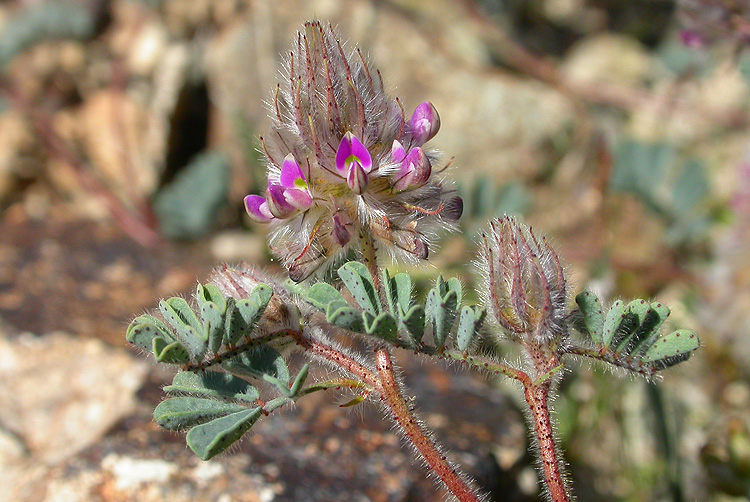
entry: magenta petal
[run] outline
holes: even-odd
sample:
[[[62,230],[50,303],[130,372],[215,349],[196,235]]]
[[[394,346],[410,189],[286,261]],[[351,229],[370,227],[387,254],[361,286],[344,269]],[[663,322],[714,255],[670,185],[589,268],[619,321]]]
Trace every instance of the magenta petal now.
[[[351,163],[347,177],[347,183],[352,191],[357,195],[361,195],[367,187],[369,181],[367,174],[361,165],[356,161]]]
[[[440,127],[440,118],[434,106],[429,102],[422,102],[415,110],[410,119],[409,123],[412,136],[415,145],[422,145],[436,135]]]
[[[424,185],[429,179],[431,175],[431,165],[428,157],[421,148],[417,147],[410,150],[399,171],[394,188],[400,191],[409,188],[416,188]]]
[[[311,206],[312,202],[312,198],[307,190],[293,189],[286,189],[284,192],[284,196],[287,202],[299,210],[306,210]]]
[[[352,154],[352,144],[350,139],[354,137],[351,132],[347,132],[342,139],[337,150],[336,157],[336,167],[340,174],[346,175],[347,171],[347,161]]]
[[[279,185],[269,185],[269,186],[266,192],[266,199],[270,213],[274,216],[281,219],[287,218],[296,212],[296,208],[288,202],[284,192],[288,190]]]
[[[347,132],[342,139],[336,153],[336,167],[340,174],[345,175],[350,171],[350,166],[353,162],[357,162],[365,172],[369,172],[372,168],[372,160],[369,152],[359,139],[350,132]]]
[[[286,188],[301,188],[306,187],[306,180],[299,164],[291,152],[284,160],[282,166],[279,181],[281,185]]]
[[[361,143],[359,139],[352,135],[351,144],[352,154],[357,160],[365,172],[370,172],[372,168],[372,162],[370,154],[366,147]]]
[[[247,195],[244,200],[246,211],[253,220],[263,223],[269,222],[274,217],[270,212],[265,198],[259,195]]]
[[[403,161],[406,156],[406,152],[402,144],[398,140],[394,140],[391,151],[391,161],[394,163],[399,163]]]

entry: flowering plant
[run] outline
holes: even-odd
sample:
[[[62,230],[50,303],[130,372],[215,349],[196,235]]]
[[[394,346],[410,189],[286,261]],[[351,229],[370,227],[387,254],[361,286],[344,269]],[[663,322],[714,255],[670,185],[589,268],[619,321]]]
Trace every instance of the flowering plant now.
[[[461,282],[440,276],[424,298],[416,297],[408,273],[391,274],[383,265],[387,258],[412,262],[427,259],[429,246],[439,231],[452,230],[463,204],[437,168],[437,155],[426,144],[438,132],[440,121],[435,106],[425,101],[407,118],[399,101],[386,95],[379,72],[372,71],[360,50],[347,51],[331,28],[312,21],[306,24],[288,58],[285,84],[277,86],[270,104],[275,120],[263,145],[268,168],[268,185],[263,195],[249,195],[244,201],[250,217],[271,227],[270,248],[285,264],[292,284],[249,265],[218,268],[207,284],[198,286],[193,304],[177,297],[159,302],[160,316],[142,315],[131,322],[126,338],[161,362],[181,368],[154,413],[155,422],[167,430],[187,430],[187,445],[203,460],[211,459],[241,438],[261,418],[313,392],[347,390],[355,395],[347,407],[366,401],[378,402],[416,456],[457,501],[486,501],[480,490],[449,458],[416,415],[392,361],[393,350],[406,349],[418,355],[454,360],[458,365],[512,378],[522,384],[541,477],[551,501],[569,501],[572,495],[554,433],[548,404],[571,357],[586,357],[651,379],[661,370],[687,359],[700,343],[691,330],[660,333],[670,310],[660,303],[641,300],[614,303],[607,311],[589,291],[576,296],[577,308],[569,307],[565,272],[554,249],[528,227],[510,217],[495,219],[483,235],[478,263],[484,275],[478,292],[485,305],[464,305]],[[293,350],[336,371],[335,378],[308,383],[308,364],[293,373],[286,361]],[[479,354],[479,340],[519,345],[525,357],[515,364]],[[338,343],[342,337],[359,337],[369,349],[360,351]],[[338,278],[324,272],[336,269]]]

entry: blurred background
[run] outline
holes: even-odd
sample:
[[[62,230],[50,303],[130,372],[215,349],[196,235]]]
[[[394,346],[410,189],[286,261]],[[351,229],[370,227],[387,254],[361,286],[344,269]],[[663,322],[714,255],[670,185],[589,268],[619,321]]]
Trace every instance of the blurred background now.
[[[277,81],[280,60],[303,21],[315,17],[337,25],[343,37],[362,46],[409,111],[427,99],[441,112],[442,129],[432,143],[444,151],[466,205],[460,233],[445,237],[432,263],[470,284],[476,232],[493,215],[517,213],[552,241],[568,268],[574,293],[589,287],[608,301],[621,297],[656,298],[672,307],[671,326],[697,329],[704,345],[689,362],[668,370],[657,386],[586,364],[572,364],[554,403],[562,445],[580,501],[750,501],[750,48],[750,4],[745,0],[311,0],[7,0],[0,3],[0,499],[10,501],[335,501],[416,502],[442,500],[443,493],[427,481],[374,407],[347,412],[332,396],[309,397],[292,410],[262,421],[236,451],[204,464],[185,448],[183,437],[158,430],[150,416],[172,374],[126,346],[124,331],[131,317],[153,307],[160,296],[186,294],[219,263],[243,260],[275,268],[265,247],[264,228],[248,222],[241,197],[260,190],[266,179],[257,147],[268,123],[263,103]],[[540,498],[517,387],[402,354],[400,361],[424,419],[495,500],[534,502]],[[436,275],[434,268],[422,270],[424,285]]]

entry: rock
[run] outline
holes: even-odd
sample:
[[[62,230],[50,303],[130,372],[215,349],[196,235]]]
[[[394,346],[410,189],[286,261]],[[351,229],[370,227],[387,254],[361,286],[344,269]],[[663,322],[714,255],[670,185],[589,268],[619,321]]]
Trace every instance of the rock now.
[[[135,393],[144,381],[147,365],[134,359],[123,351],[111,348],[98,340],[77,338],[63,333],[56,333],[40,337],[24,335],[12,340],[0,338],[0,379],[4,382],[0,389],[0,423],[23,443],[30,457],[38,462],[53,465],[67,459],[98,441],[122,417],[132,412],[135,406]],[[5,456],[9,451],[3,448],[2,452]]]

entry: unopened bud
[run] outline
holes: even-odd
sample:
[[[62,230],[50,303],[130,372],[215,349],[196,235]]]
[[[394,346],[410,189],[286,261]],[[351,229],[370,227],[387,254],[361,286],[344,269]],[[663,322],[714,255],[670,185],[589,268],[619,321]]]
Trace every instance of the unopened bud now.
[[[555,252],[544,239],[537,240],[530,228],[507,216],[492,222],[489,233],[482,234],[484,240],[481,253],[484,263],[480,264],[487,275],[487,299],[496,321],[512,336],[531,339],[538,343],[545,343],[562,334],[565,313],[566,287],[563,269]]]
[[[440,129],[440,118],[436,109],[430,102],[422,102],[415,110],[410,119],[409,123],[412,137],[415,145],[422,145],[434,137]]]
[[[411,188],[417,188],[423,186],[429,179],[431,175],[431,165],[428,157],[420,147],[416,147],[411,149],[402,161],[402,165],[399,173],[399,177],[394,186],[395,189],[401,191]]]

